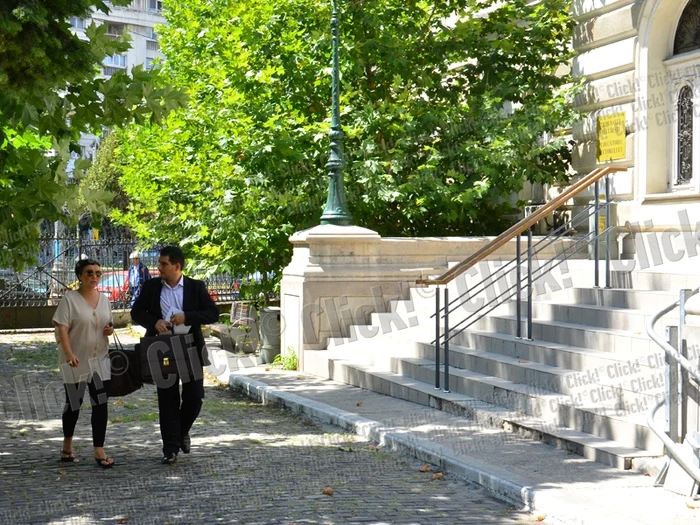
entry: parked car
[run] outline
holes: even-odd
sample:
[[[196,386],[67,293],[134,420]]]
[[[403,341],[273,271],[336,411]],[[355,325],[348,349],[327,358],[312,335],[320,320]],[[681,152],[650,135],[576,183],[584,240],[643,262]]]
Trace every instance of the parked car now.
[[[128,271],[106,271],[103,275],[97,287],[98,291],[106,295],[109,299],[111,303],[124,303],[128,302]]]

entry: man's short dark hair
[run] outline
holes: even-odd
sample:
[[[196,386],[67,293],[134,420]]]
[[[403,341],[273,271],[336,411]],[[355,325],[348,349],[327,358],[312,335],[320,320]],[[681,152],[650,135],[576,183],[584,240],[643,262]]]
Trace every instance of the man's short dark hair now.
[[[184,269],[185,263],[185,257],[184,253],[180,247],[174,246],[165,246],[160,251],[160,256],[168,257],[171,264],[180,264],[182,270]]]
[[[88,266],[95,265],[100,266],[100,263],[93,259],[88,258],[86,259],[82,259],[77,262],[75,266],[75,272],[77,277],[80,277],[84,270]]]

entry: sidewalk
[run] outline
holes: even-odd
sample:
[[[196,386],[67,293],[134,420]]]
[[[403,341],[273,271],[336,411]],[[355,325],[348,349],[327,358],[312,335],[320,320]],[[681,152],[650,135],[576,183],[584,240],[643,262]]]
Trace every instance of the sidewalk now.
[[[481,485],[500,498],[521,505],[526,502],[536,515],[546,516],[547,523],[586,525],[688,525],[700,523],[700,502],[653,486],[654,478],[637,473],[617,470],[515,434],[492,428],[431,408],[297,372],[287,372],[263,366],[242,369],[228,356],[228,366],[220,366],[227,358],[215,352],[218,378],[255,399],[335,425],[394,450],[400,451],[439,466],[448,472]]]
[[[521,525],[535,523],[537,518],[491,497],[485,490],[449,474],[433,479],[440,469],[432,465],[423,472],[424,462],[377,448],[368,440],[271,407],[261,405],[209,379],[205,383],[206,394],[200,415],[192,431],[192,453],[180,455],[175,465],[162,465],[155,386],[148,385],[126,397],[109,400],[109,420],[105,449],[117,461],[114,469],[98,469],[92,457],[89,405],[82,406],[73,448],[81,463],[63,463],[58,460],[62,442],[61,421],[64,392],[56,364],[57,352],[53,334],[0,334],[0,524],[96,525],[101,524],[186,524],[239,523],[243,525],[360,524],[423,525]],[[120,329],[120,338],[126,346],[137,341],[137,335]]]

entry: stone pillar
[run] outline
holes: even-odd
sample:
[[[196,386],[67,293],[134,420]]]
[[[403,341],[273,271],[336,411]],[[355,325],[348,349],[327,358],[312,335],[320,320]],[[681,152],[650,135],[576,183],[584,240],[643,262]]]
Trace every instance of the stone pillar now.
[[[290,239],[294,247],[292,260],[283,273],[281,306],[283,314],[282,337],[282,353],[296,352],[299,360],[299,368],[303,369],[303,350],[325,349],[329,337],[344,335],[343,323],[352,323],[351,318],[359,323],[365,323],[374,307],[384,308],[381,298],[386,290],[382,290],[381,283],[374,279],[377,270],[371,267],[370,257],[376,252],[381,239],[376,232],[357,226],[322,225],[294,234]],[[377,297],[378,306],[372,303],[374,293]]]

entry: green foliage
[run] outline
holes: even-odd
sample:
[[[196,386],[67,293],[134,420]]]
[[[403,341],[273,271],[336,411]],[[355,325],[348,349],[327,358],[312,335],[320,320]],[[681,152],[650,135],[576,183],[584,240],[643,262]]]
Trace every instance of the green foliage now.
[[[104,126],[123,126],[131,122],[158,123],[169,111],[184,106],[184,94],[164,85],[157,73],[147,72],[141,67],[134,67],[130,75],[120,72],[107,79],[95,77],[105,56],[125,51],[130,46],[126,40],[113,40],[106,36],[106,25],[91,24],[85,31],[88,41],[83,41],[71,32],[68,23],[70,17],[88,18],[92,7],[108,12],[108,8],[102,0],[4,0],[0,7],[0,155],[0,267],[13,266],[19,268],[35,260],[41,221],[59,219],[69,223],[78,221],[81,205],[94,214],[103,211],[112,194],[101,189],[84,187],[83,199],[79,198],[81,187],[71,181],[66,171],[69,161],[80,152],[79,139],[81,133],[101,134]],[[73,180],[80,180],[90,163],[79,159],[74,163]],[[114,0],[113,5],[127,5],[129,0]]]
[[[572,26],[568,1],[486,0],[384,0],[377,2],[343,0],[341,5],[341,103],[345,140],[345,186],[354,223],[374,229],[384,236],[468,235],[500,232],[510,209],[506,199],[526,181],[564,180],[570,152],[563,139],[541,140],[568,125],[574,116],[569,103],[571,78],[559,72],[568,62]],[[126,210],[115,215],[148,241],[179,242],[193,256],[237,273],[273,270],[278,274],[290,257],[289,235],[317,224],[326,198],[330,91],[330,0],[282,0],[274,2],[189,0],[170,4],[167,27],[160,31],[166,74],[190,93],[191,107],[170,114],[163,127],[132,127],[121,134],[118,154],[124,166],[121,183],[131,202]]]
[[[293,371],[298,369],[297,355],[291,347],[288,349],[288,353],[284,354],[278,354],[272,362],[272,366],[277,368],[281,368],[285,370]]]
[[[126,196],[123,192],[119,182],[122,172],[116,158],[115,152],[118,145],[116,135],[112,133],[107,133],[99,145],[93,162],[87,170],[83,178],[79,181],[80,193],[77,203],[77,208],[84,213],[89,214],[91,206],[87,203],[93,203],[92,208],[97,203],[105,202],[104,208],[99,210],[100,215],[108,215],[112,209],[125,209],[128,201]],[[109,201],[109,208],[105,205],[107,200]]]

